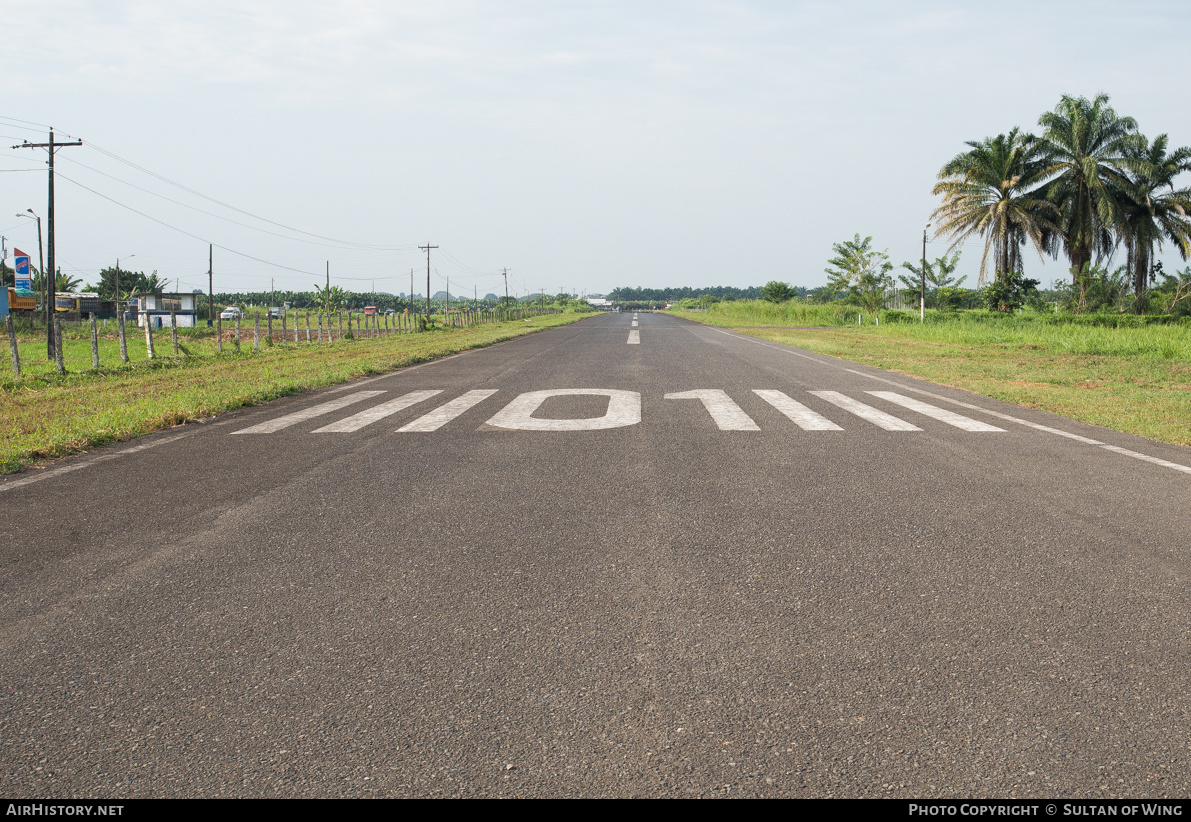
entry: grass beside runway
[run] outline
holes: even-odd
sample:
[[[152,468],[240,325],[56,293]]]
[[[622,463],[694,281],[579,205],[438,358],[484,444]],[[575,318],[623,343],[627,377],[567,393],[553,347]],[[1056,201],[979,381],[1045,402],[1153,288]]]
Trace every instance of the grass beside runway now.
[[[174,358],[160,355],[171,350],[168,329],[155,340],[159,360],[143,360],[143,336],[135,349],[135,335],[129,334],[131,366],[119,366],[118,353],[101,360],[118,365],[90,371],[90,341],[67,341],[68,373],[61,377],[40,366],[36,375],[0,381],[0,473],[12,473],[47,459],[77,453],[98,445],[127,440],[141,435],[242,407],[438,358],[572,322],[591,314],[564,313],[508,322],[414,334],[307,344],[280,346],[264,347],[259,354],[251,354],[251,329],[246,336],[245,353],[235,354],[226,342],[224,355],[209,352],[200,357],[187,339],[193,355]],[[86,369],[76,364],[72,371],[70,355],[77,346],[85,346]],[[39,344],[44,364],[44,343],[28,340],[30,352]]]
[[[922,325],[906,323],[802,329],[735,328],[741,333],[959,388],[1001,400],[1173,444],[1191,446],[1191,329],[1184,325],[1150,325],[1134,328],[1116,328],[1009,321],[955,321]],[[773,318],[760,314],[752,316],[737,309],[730,317],[687,312],[674,312],[679,316],[716,325],[767,325]]]

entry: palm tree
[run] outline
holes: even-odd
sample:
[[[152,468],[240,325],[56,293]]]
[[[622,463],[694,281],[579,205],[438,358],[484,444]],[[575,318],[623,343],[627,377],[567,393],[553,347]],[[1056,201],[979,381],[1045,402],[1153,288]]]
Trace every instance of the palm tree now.
[[[84,281],[80,278],[74,277],[64,273],[59,269],[55,278],[55,291],[60,293],[65,292],[72,292]]]
[[[1064,95],[1055,109],[1042,115],[1038,124],[1045,129],[1038,142],[1045,168],[1044,174],[1050,181],[1046,197],[1061,211],[1061,230],[1049,238],[1054,245],[1061,245],[1070,262],[1074,282],[1079,282],[1079,277],[1095,256],[1103,261],[1111,257],[1113,249],[1112,229],[1122,223],[1123,215],[1118,192],[1127,180],[1121,169],[1127,164],[1127,154],[1138,145],[1137,123],[1131,117],[1119,117],[1108,104],[1109,95],[1099,94],[1092,100]]]
[[[1123,165],[1129,170],[1129,180],[1121,186],[1123,217],[1119,229],[1128,252],[1128,262],[1138,313],[1145,311],[1144,296],[1150,280],[1154,244],[1162,248],[1164,240],[1169,239],[1176,247],[1185,261],[1191,253],[1191,189],[1174,189],[1174,178],[1182,172],[1191,170],[1191,148],[1180,148],[1167,155],[1168,136],[1162,133],[1151,144],[1141,135]]]
[[[1058,230],[1058,209],[1040,195],[1040,185],[1046,178],[1045,168],[1038,155],[1035,139],[1015,128],[1008,133],[980,141],[967,141],[970,150],[955,157],[941,169],[933,193],[944,197],[943,202],[933,213],[933,219],[939,221],[938,233],[952,239],[951,251],[973,235],[984,236],[985,247],[980,266],[978,287],[984,287],[989,255],[994,257],[998,277],[1021,269],[1020,247],[1028,240],[1042,258],[1048,235]]]

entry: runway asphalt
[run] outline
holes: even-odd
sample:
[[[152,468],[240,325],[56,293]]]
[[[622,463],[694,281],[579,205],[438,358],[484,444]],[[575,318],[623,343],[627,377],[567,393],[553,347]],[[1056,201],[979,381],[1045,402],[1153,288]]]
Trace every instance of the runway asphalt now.
[[[0,480],[0,796],[602,796],[1187,797],[1191,780],[1191,452],[669,316],[608,314],[447,359],[225,415]]]

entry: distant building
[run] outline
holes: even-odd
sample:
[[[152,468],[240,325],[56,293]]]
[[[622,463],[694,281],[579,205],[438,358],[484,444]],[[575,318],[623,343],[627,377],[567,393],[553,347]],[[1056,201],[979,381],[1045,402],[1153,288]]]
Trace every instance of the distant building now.
[[[157,292],[134,294],[130,301],[136,315],[138,326],[143,327],[147,316],[155,327],[169,327],[171,322],[170,315],[177,314],[177,327],[192,327],[197,326],[198,298],[203,295],[194,293],[176,293]]]
[[[594,307],[605,309],[611,308],[612,304],[611,301],[604,298],[596,297],[589,297],[585,300]]]

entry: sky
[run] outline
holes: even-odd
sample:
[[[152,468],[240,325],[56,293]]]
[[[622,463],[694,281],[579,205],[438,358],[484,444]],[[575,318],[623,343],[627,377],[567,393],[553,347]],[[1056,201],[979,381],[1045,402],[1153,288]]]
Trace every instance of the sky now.
[[[426,244],[430,244],[431,291],[501,293],[507,268],[510,293],[605,292],[619,286],[822,285],[833,243],[866,235],[896,263],[921,257],[922,232],[939,200],[930,193],[940,167],[972,141],[1019,127],[1028,130],[1066,94],[1108,93],[1118,113],[1134,116],[1147,136],[1168,133],[1174,146],[1191,144],[1191,112],[1178,63],[1191,10],[1173,2],[942,3],[656,2],[343,2],[176,0],[169,2],[46,2],[6,5],[0,100],[0,215],[32,210],[46,219],[45,151],[7,147],[46,139],[48,126],[85,143],[57,153],[57,255],[63,271],[93,282],[104,266],[157,272],[183,290],[207,289],[208,243],[212,243],[215,291],[306,290],[326,279],[355,291],[409,292],[426,293]],[[34,221],[0,216],[0,234],[37,258]],[[1066,274],[1066,262],[1026,257],[1026,274],[1047,283]],[[974,285],[982,246],[970,241],[958,270]],[[931,235],[928,257],[940,256],[950,244]],[[1166,267],[1187,265],[1167,248]]]

